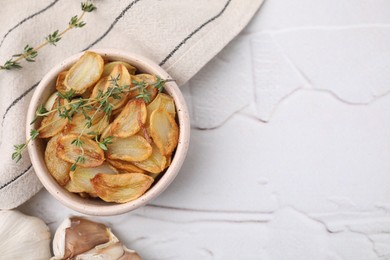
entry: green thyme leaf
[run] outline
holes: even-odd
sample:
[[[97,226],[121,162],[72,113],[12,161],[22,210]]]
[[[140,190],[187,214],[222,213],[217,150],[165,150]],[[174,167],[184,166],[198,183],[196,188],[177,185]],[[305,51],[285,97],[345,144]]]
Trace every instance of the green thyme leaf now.
[[[92,3],[88,3],[88,1],[81,3],[81,7],[82,11],[87,12],[91,12],[97,9],[96,6],[95,7]]]
[[[71,102],[72,99],[75,94],[75,90],[74,89],[70,89],[70,90],[65,92],[65,93],[58,92],[56,93],[57,95],[58,96],[63,99],[68,100],[66,101]]]
[[[56,31],[51,34],[50,34],[45,38],[49,44],[56,46],[56,43],[60,41],[61,39],[61,37],[59,35],[59,30],[56,30]]]
[[[14,60],[11,59],[7,61],[3,64],[5,65],[0,66],[1,69],[7,70],[18,69],[22,68],[22,67],[19,62],[14,61]]]
[[[22,156],[22,152],[26,149],[27,145],[25,142],[24,144],[22,144],[14,145],[14,153],[12,155],[12,160],[16,160],[14,161],[19,162],[21,160]]]
[[[83,141],[81,141],[80,137],[79,137],[75,139],[70,143],[73,144],[78,147],[81,147],[83,145]]]
[[[32,140],[37,139],[35,138],[39,136],[39,131],[35,129],[31,129],[30,134],[31,141]]]

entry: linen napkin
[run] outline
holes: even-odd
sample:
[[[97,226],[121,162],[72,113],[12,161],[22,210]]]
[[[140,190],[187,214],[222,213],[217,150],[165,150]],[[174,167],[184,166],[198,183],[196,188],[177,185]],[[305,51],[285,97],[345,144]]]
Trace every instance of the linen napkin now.
[[[41,78],[54,66],[70,55],[89,49],[98,48],[114,48],[126,50],[146,56],[162,66],[181,86],[197,72],[243,29],[261,5],[264,0],[163,0],[122,0],[116,1],[98,0],[93,3],[98,9],[84,16],[85,27],[69,30],[55,46],[47,46],[39,51],[35,64],[22,62],[22,70],[0,71],[0,163],[0,209],[8,209],[17,207],[39,191],[42,187],[35,174],[27,153],[24,154],[22,159],[18,164],[11,160],[14,145],[25,142],[25,124],[27,108],[32,95]],[[0,63],[4,64],[13,54],[21,52],[26,45],[35,46],[41,43],[48,34],[66,28],[71,17],[81,13],[80,2],[75,0],[71,1],[59,0],[40,0],[34,1],[23,0],[19,1],[3,1],[0,13]]]

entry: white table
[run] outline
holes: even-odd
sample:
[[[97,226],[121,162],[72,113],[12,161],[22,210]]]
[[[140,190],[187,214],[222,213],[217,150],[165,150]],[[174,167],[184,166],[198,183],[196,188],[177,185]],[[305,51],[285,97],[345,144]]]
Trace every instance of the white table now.
[[[113,217],[92,218],[107,223],[127,246],[135,249],[146,259],[265,259],[274,260],[307,259],[342,260],[390,259],[390,7],[390,0],[268,0],[248,27],[223,51],[183,88],[192,116],[192,133],[190,150],[181,172],[169,188],[157,199],[150,204],[131,213]],[[76,213],[61,205],[44,190],[19,208],[22,212],[40,217],[48,223],[53,231],[66,216]]]

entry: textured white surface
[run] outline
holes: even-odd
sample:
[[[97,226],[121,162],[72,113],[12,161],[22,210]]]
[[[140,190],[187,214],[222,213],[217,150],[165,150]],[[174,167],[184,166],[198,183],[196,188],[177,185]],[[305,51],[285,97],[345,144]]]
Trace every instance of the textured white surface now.
[[[131,213],[120,216],[97,219],[112,225],[118,236],[147,259],[247,259],[282,260],[286,259],[355,260],[390,259],[390,94],[390,11],[390,1],[338,0],[326,1],[314,0],[271,0],[266,2],[251,24],[223,51],[182,88],[191,110],[193,129],[189,155],[178,177],[166,191],[151,204]],[[69,214],[76,214],[58,203],[43,190],[35,197],[21,207],[22,211],[41,217],[54,229]]]

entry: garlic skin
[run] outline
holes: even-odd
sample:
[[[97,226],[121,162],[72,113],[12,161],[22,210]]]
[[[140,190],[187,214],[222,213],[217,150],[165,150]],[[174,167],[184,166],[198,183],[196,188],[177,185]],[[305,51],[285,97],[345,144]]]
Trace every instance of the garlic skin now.
[[[57,230],[53,240],[53,251],[55,256],[50,259],[53,260],[72,259],[79,260],[141,260],[141,257],[134,251],[126,248],[111,231],[111,230],[101,223],[97,223],[80,217],[71,217],[64,220]]]
[[[71,226],[71,223],[70,218],[67,218],[61,223],[59,227],[58,227],[53,239],[53,252],[55,256],[51,259],[61,259],[65,254],[65,229]],[[56,258],[59,257],[61,258]]]
[[[49,228],[41,219],[34,217],[25,215],[15,210],[1,210],[0,213],[0,260],[12,259],[15,260],[21,259],[40,260],[46,260],[51,257],[50,246],[51,235]]]
[[[142,258],[140,256],[136,251],[129,249],[124,246],[123,245],[124,253],[118,260],[142,260]]]
[[[107,243],[103,245],[98,246],[88,252],[84,254],[78,255],[75,260],[142,260],[142,258],[133,250],[128,249],[119,241],[114,243],[110,242]]]

